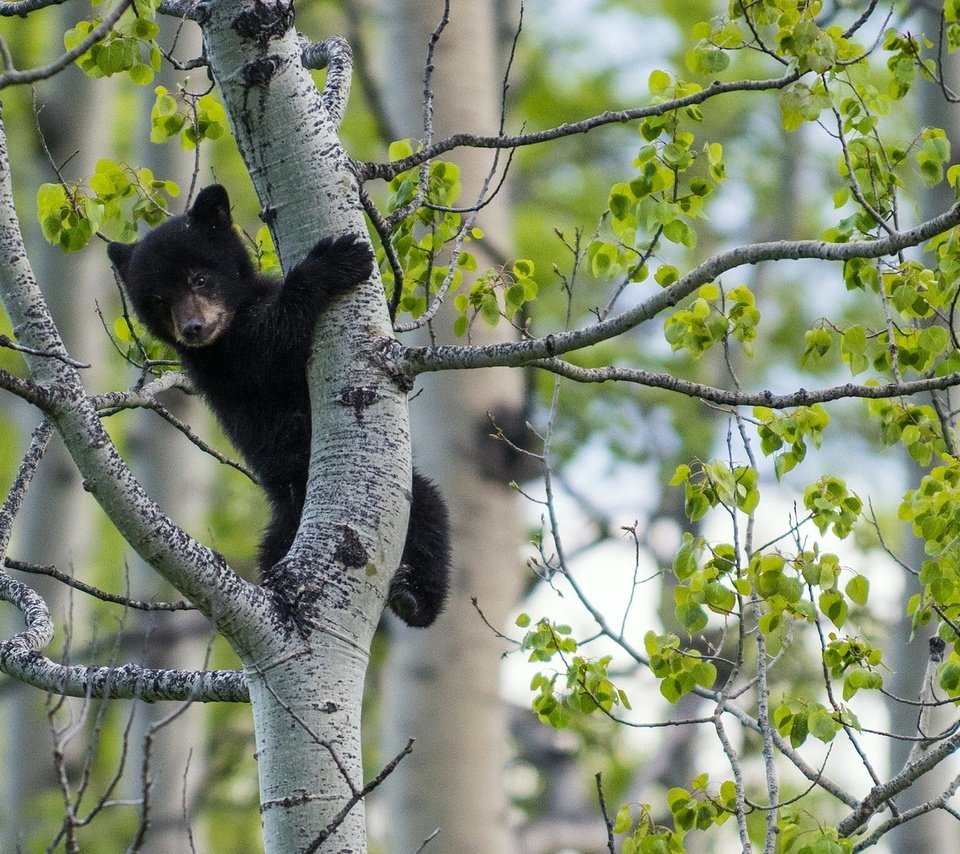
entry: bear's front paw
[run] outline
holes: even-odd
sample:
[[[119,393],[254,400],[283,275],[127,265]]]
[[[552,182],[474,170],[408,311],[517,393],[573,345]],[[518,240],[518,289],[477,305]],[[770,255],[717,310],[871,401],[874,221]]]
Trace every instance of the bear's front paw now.
[[[319,240],[302,263],[323,280],[329,293],[344,293],[369,278],[373,271],[374,263],[374,256],[368,243],[357,235],[350,234],[334,238],[323,238]]]

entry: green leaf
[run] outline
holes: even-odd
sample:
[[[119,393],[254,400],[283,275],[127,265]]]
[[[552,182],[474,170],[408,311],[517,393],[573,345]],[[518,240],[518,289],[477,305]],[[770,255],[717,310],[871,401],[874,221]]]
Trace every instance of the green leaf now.
[[[675,612],[678,621],[690,635],[697,634],[705,628],[708,622],[708,617],[706,612],[698,604],[692,603],[685,603],[676,607]]]
[[[833,718],[832,714],[825,709],[819,708],[811,713],[808,717],[808,728],[810,733],[816,738],[825,743],[832,741],[840,727],[839,723]]]
[[[130,29],[130,34],[139,39],[145,41],[152,40],[159,33],[160,27],[155,22],[145,17],[136,17]]]
[[[696,232],[686,223],[679,219],[675,219],[664,225],[663,233],[668,240],[676,244],[679,244],[691,249],[695,247],[697,241]]]
[[[687,67],[692,71],[708,75],[714,75],[724,70],[728,67],[730,60],[726,52],[712,47],[701,47],[688,52],[685,58]]]
[[[866,370],[869,364],[866,355],[867,340],[864,328],[859,325],[852,325],[841,334],[841,353],[843,358],[850,366],[851,371],[854,375]]]
[[[648,88],[651,95],[655,96],[663,94],[671,85],[671,78],[669,74],[656,68],[649,76],[648,81]]]
[[[400,139],[389,144],[388,151],[388,160],[393,161],[400,160],[410,156],[414,153],[413,145],[411,139]]]
[[[512,267],[514,275],[518,278],[528,278],[533,276],[535,271],[534,263],[528,259],[517,259],[514,263]]]
[[[622,834],[627,832],[630,828],[632,824],[632,817],[629,806],[623,803],[618,810],[614,821],[612,830],[616,834]]]
[[[861,606],[866,606],[869,593],[869,581],[865,576],[857,574],[849,581],[845,587],[845,591],[847,595],[852,601]]]
[[[150,65],[139,63],[129,68],[129,74],[131,81],[137,85],[148,85],[153,81],[155,74]]]
[[[954,696],[960,693],[960,662],[952,659],[944,662],[940,668],[940,685],[949,693]]]
[[[828,590],[822,593],[819,598],[818,604],[821,611],[837,628],[841,628],[845,622],[848,614],[848,607],[842,595],[838,591]]]

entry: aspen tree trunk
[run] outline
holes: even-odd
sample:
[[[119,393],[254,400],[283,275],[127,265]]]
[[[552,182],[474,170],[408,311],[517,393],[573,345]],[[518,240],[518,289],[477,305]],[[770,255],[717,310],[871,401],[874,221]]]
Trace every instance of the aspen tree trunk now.
[[[432,844],[438,851],[462,854],[499,854],[516,850],[509,824],[503,776],[510,749],[506,710],[498,692],[498,665],[503,645],[482,623],[471,601],[472,596],[494,626],[502,626],[518,600],[523,573],[519,553],[523,535],[518,498],[507,486],[513,475],[495,460],[504,458],[504,447],[487,438],[493,429],[487,413],[522,412],[523,372],[503,370],[463,373],[452,372],[421,377],[423,392],[411,405],[416,465],[439,482],[450,508],[453,532],[453,574],[448,608],[428,634],[401,629],[393,633],[385,676],[384,751],[389,754],[415,735],[414,751],[385,787],[388,801],[387,851],[414,851],[436,827],[441,833]],[[497,20],[490,0],[453,0],[448,25],[437,44],[433,88],[436,96],[434,126],[437,139],[455,131],[495,133],[500,124],[503,69],[496,44]],[[422,77],[429,36],[441,18],[443,3],[436,0],[384,0],[385,27],[386,102],[393,112],[393,126],[415,138],[422,137]],[[459,205],[473,205],[492,162],[492,152],[462,150],[457,157],[463,188]],[[501,239],[510,233],[508,200],[503,194],[480,214],[479,227]],[[479,320],[470,333],[477,345],[504,338],[503,329],[490,330]],[[450,341],[451,315],[441,312],[435,330],[440,341]],[[492,262],[474,245],[481,270]]]
[[[255,629],[238,640],[246,666],[255,725],[265,849],[272,854],[302,850],[335,825],[336,829],[317,851],[366,852],[366,835],[362,799],[341,816],[351,792],[357,793],[363,785],[360,757],[360,707],[371,638],[380,617],[389,573],[398,563],[406,526],[411,472],[406,395],[375,357],[376,341],[391,334],[381,282],[376,274],[366,285],[336,303],[320,319],[315,334],[316,350],[308,375],[311,386],[313,437],[309,486],[303,521],[277,589],[270,593],[279,621]],[[284,268],[289,271],[321,235],[366,234],[354,178],[336,135],[337,110],[343,110],[344,91],[325,101],[301,61],[301,46],[290,24],[294,8],[281,4],[245,4],[216,0],[205,6],[204,41],[211,72],[223,97],[239,146],[275,236]],[[361,566],[344,566],[337,547],[349,533],[366,557]],[[371,405],[350,404],[362,388]]]

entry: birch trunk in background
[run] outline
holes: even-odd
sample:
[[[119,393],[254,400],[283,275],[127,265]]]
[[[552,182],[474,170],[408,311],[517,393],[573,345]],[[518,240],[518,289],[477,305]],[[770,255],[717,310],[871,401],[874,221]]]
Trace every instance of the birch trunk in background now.
[[[473,596],[493,626],[502,626],[519,599],[522,577],[521,547],[524,537],[518,498],[507,486],[513,474],[493,461],[504,459],[504,446],[487,437],[493,430],[488,414],[522,413],[523,372],[498,369],[480,372],[449,372],[420,377],[418,387],[424,391],[410,403],[416,466],[438,481],[451,510],[453,534],[452,592],[446,611],[427,634],[400,628],[392,634],[385,679],[383,752],[389,755],[411,737],[417,738],[414,750],[385,787],[388,804],[386,851],[414,851],[435,828],[442,830],[433,845],[440,851],[462,854],[494,854],[516,850],[510,828],[503,770],[509,755],[508,713],[498,691],[498,662],[504,646],[482,623],[470,600]],[[494,4],[488,0],[453,0],[449,23],[437,42],[433,83],[435,97],[434,129],[437,139],[456,131],[496,133],[500,123],[503,69],[496,40],[497,26]],[[383,0],[385,96],[394,128],[418,140],[422,135],[422,80],[429,36],[441,19],[444,4],[435,0]],[[463,187],[459,205],[474,205],[491,165],[494,152],[465,149],[456,153]],[[510,233],[509,201],[503,191],[479,216],[478,226],[501,241]],[[474,344],[503,340],[503,330],[491,330],[478,320],[470,330]],[[439,342],[451,342],[451,304],[449,300],[434,326]],[[482,270],[494,262],[479,247],[471,245]]]
[[[80,477],[59,440],[53,440],[22,512],[14,551],[20,559],[88,577],[96,558],[96,507],[82,489]],[[0,851],[14,851],[27,838],[35,823],[31,811],[35,806],[34,798],[48,791],[55,781],[55,769],[48,751],[23,752],[23,744],[53,745],[44,696],[30,687],[14,683],[4,692],[0,715],[6,723],[3,734],[3,805],[0,809]],[[113,280],[107,278],[106,266],[89,253],[76,257],[54,250],[42,240],[37,227],[28,229],[39,275],[49,285],[46,295],[50,308],[71,353],[92,366],[83,377],[93,390],[106,387],[106,367],[114,353],[91,309],[95,299],[102,299]],[[96,159],[102,155],[102,128],[111,126],[110,112],[115,81],[103,80],[94,99],[79,68],[70,68],[54,83],[40,84],[35,93],[41,111],[37,124],[58,164],[69,159],[79,172],[92,172]],[[84,596],[73,595],[59,583],[46,584],[38,583],[51,609],[58,613],[69,611],[76,626],[83,626],[88,613]],[[29,159],[16,151],[18,164],[32,162],[30,169],[40,180],[26,180],[20,185],[33,187],[54,177],[44,152],[35,147]],[[53,25],[48,50],[52,58],[60,49],[59,35],[69,24]],[[26,412],[25,433],[37,425],[40,416],[33,408]],[[13,627],[19,622],[16,614],[9,612],[2,616]],[[65,23],[71,15],[64,9],[57,17]]]

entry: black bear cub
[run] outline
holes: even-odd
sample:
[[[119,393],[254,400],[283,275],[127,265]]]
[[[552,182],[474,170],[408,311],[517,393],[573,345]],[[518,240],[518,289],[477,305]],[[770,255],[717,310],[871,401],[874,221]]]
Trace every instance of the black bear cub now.
[[[107,251],[122,280],[134,310],[151,334],[176,348],[183,368],[211,407],[228,436],[255,473],[272,506],[272,518],[259,546],[260,571],[264,573],[285,555],[295,536],[305,499],[311,427],[306,367],[315,320],[333,297],[344,293],[370,277],[373,259],[369,249],[354,236],[320,240],[285,280],[259,275],[232,222],[227,192],[219,184],[202,189],[189,211],[160,225],[141,241],[130,244],[111,242]],[[388,597],[391,608],[410,626],[431,625],[442,608],[449,583],[449,528],[446,508],[436,486],[414,471],[409,525],[401,564],[393,578]]]

